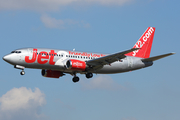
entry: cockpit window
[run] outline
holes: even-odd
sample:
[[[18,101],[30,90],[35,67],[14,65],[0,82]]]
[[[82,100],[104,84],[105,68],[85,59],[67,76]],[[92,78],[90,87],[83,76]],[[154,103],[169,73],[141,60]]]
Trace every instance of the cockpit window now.
[[[21,53],[21,51],[13,51],[10,53]]]

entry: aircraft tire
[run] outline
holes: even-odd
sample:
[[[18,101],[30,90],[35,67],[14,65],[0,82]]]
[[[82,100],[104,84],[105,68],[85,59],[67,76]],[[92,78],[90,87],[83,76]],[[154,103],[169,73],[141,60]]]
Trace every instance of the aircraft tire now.
[[[75,77],[71,80],[75,83],[79,81],[79,77]]]
[[[20,74],[23,75],[25,74],[25,71],[21,71]]]
[[[87,73],[86,76],[86,78],[92,78],[93,76],[93,74],[91,73]]]

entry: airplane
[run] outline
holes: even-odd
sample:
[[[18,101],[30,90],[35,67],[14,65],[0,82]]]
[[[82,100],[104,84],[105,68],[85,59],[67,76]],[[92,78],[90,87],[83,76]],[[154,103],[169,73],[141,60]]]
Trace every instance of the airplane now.
[[[150,57],[151,48],[154,36],[155,31],[155,27],[148,27],[147,29],[136,43],[133,48],[120,52],[119,52],[112,54],[106,54],[86,52],[75,51],[75,50],[71,51],[55,49],[39,48],[29,48],[17,49],[13,51],[9,54],[4,56],[3,60],[11,64],[12,64],[15,68],[23,70],[19,73],[22,75],[26,74],[25,73],[24,69],[26,68],[41,69],[41,72],[42,76],[50,78],[58,78],[63,76],[66,74],[71,74],[73,77],[72,81],[76,83],[77,82],[79,81],[79,77],[76,74],[78,73],[87,75],[86,76],[86,78],[91,78],[93,77],[93,73],[96,74],[108,74],[121,73],[135,70],[151,66],[153,65],[153,61],[175,54],[176,53],[170,53],[152,57]]]

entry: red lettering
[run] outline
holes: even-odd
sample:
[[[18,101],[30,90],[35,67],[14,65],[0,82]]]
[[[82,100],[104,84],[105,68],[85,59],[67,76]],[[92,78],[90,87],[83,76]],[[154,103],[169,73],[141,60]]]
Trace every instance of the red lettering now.
[[[43,51],[41,52],[40,53],[38,56],[37,62],[40,64],[44,64],[48,62],[48,60],[43,60],[42,62],[42,59],[49,59],[49,55],[48,57],[47,52]]]
[[[58,54],[53,51],[55,50],[52,50],[48,53],[51,54],[49,64],[54,65],[56,63],[52,60],[54,60],[54,55],[56,55]]]
[[[53,65],[56,63],[52,60],[54,60],[54,56],[58,54],[53,51],[55,50],[51,50],[49,53],[49,56],[47,52],[43,51],[39,53],[38,58],[37,57],[37,49],[33,49],[33,55],[31,59],[29,59],[29,56],[25,56],[25,62],[28,63],[34,63],[36,60],[37,58],[37,62],[40,64],[44,64],[48,62],[49,59],[49,64]]]
[[[88,53],[84,52],[80,55],[85,56],[87,56],[87,54]]]
[[[93,53],[88,54],[85,52],[82,53],[74,52],[69,51],[69,55],[79,55],[89,57],[102,57],[106,55],[100,54],[91,54]]]
[[[106,55],[101,54],[101,58],[102,57]]]
[[[74,52],[69,51],[69,55],[70,55],[74,54]]]
[[[33,49],[33,55],[30,61],[29,56],[25,56],[25,62],[30,63],[32,63],[36,61],[37,55],[37,49]]]

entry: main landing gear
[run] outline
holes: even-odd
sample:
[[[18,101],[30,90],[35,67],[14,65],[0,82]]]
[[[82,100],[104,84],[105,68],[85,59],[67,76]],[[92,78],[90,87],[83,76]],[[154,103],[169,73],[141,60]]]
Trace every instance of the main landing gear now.
[[[91,73],[87,73],[86,76],[86,78],[92,78],[93,76],[93,74]]]
[[[75,73],[73,74],[74,76],[72,80],[74,83],[78,82],[79,81],[79,77],[75,75],[77,74]],[[93,77],[93,74],[91,73],[86,73],[86,78],[88,78],[88,79]]]
[[[76,76],[76,73],[71,74],[74,76],[72,80],[74,83],[75,83],[79,81],[79,77]]]
[[[74,76],[72,80],[74,83],[78,82],[79,81],[79,77],[75,76]]]

